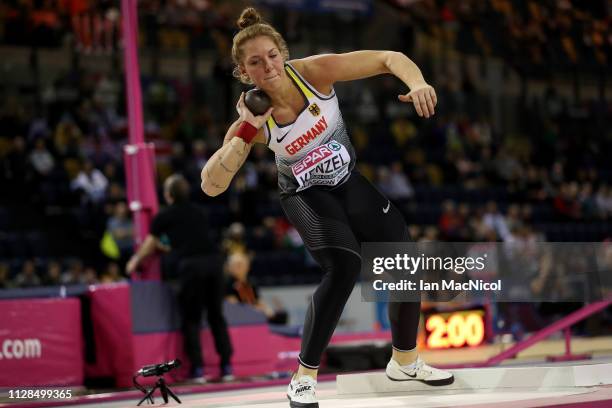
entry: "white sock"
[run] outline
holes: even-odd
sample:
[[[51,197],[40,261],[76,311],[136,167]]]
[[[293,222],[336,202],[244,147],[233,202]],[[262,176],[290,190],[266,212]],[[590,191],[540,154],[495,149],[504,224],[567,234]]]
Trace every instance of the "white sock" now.
[[[398,363],[398,365],[399,365],[404,369],[412,370],[412,369],[416,368],[416,365],[419,359],[419,356],[417,356],[417,358],[411,363],[407,365],[402,365]]]

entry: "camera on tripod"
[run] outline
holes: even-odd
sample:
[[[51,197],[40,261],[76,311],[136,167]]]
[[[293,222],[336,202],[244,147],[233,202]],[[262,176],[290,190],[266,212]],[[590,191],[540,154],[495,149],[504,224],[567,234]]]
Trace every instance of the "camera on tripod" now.
[[[153,365],[148,365],[141,368],[137,373],[138,374],[144,377],[153,376],[160,376],[173,369],[180,367],[181,363],[180,359],[176,359],[171,361],[159,364]]]
[[[168,404],[168,396],[172,397],[176,402],[181,403],[180,399],[173,393],[164,380],[163,375],[173,369],[180,367],[181,363],[180,359],[176,359],[168,362],[152,365],[148,365],[143,367],[137,371],[133,378],[133,382],[136,388],[143,392],[145,395],[137,405],[140,406],[146,399],[149,403],[154,404],[153,394],[157,388],[159,389],[165,404]],[[158,376],[155,386],[149,391],[137,382],[137,377],[141,376],[144,377]]]

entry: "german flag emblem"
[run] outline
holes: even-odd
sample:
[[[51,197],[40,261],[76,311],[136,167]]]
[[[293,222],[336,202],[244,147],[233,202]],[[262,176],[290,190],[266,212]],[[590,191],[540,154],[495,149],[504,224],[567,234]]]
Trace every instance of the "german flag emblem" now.
[[[312,103],[314,104],[310,105],[308,109],[311,114],[316,117],[317,116],[320,114],[320,109],[316,103]]]

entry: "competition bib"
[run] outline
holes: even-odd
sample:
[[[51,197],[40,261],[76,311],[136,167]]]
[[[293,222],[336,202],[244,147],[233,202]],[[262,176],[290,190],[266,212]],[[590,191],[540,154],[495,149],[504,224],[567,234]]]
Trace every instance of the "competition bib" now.
[[[302,159],[291,167],[293,174],[300,185],[295,192],[298,192],[315,185],[333,186],[339,183],[348,172],[350,161],[350,156],[345,146],[335,141],[331,141],[314,149],[310,152]]]

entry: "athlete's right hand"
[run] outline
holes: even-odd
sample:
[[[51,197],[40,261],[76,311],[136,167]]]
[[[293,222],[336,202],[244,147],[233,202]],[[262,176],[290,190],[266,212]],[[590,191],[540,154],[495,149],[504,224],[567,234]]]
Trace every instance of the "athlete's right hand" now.
[[[244,99],[245,94],[246,93],[242,92],[236,106],[236,108],[240,116],[240,120],[248,122],[256,128],[259,129],[264,125],[271,115],[274,107],[270,107],[267,112],[261,115],[256,116],[245,106]]]

